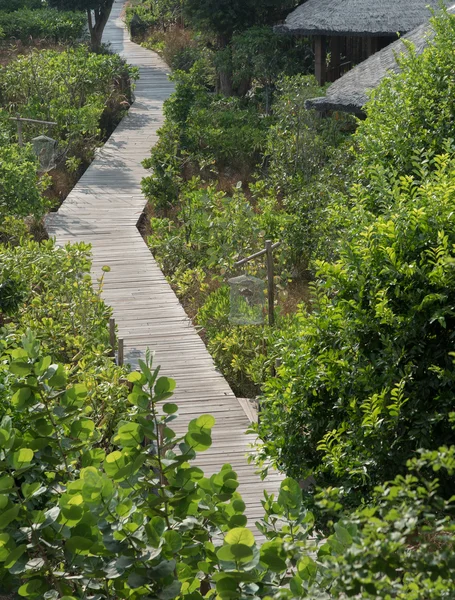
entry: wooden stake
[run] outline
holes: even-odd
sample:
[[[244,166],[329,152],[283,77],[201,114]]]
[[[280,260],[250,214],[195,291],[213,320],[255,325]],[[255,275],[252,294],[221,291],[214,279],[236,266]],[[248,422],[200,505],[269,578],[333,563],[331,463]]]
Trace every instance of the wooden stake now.
[[[119,366],[122,366],[124,363],[124,340],[122,339],[118,339],[118,358],[117,362]]]
[[[109,337],[111,349],[111,353],[110,354],[111,356],[115,356],[116,337],[115,332],[115,319],[110,317],[109,322]]]
[[[325,37],[323,36],[314,36],[315,56],[315,76],[320,86],[324,84],[326,80],[326,66]]]
[[[265,243],[266,257],[267,270],[268,290],[268,309],[269,325],[273,326],[275,321],[274,314],[274,275],[273,254],[272,241],[268,239]]]
[[[23,129],[22,121],[19,119],[17,119],[18,140],[18,143],[19,147],[23,147],[23,133],[22,129]]]

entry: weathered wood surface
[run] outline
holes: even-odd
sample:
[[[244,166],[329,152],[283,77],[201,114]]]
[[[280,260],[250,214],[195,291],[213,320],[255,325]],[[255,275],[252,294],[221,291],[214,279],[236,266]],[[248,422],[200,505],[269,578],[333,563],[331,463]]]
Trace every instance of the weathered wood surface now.
[[[215,368],[212,359],[144,242],[136,226],[146,203],[139,185],[146,172],[140,165],[158,139],[157,131],[163,123],[163,103],[173,91],[166,66],[156,54],[131,42],[121,19],[124,0],[116,0],[103,38],[131,64],[140,67],[140,78],[135,89],[135,101],[127,114],[58,211],[49,218],[47,224],[49,233],[61,245],[67,242],[83,241],[93,244],[93,278],[99,278],[102,265],[110,265],[111,271],[105,275],[103,298],[113,308],[119,335],[124,341],[124,360],[134,368],[148,347],[155,352],[155,365],[161,365],[162,373],[176,379],[175,400],[180,409],[176,430],[182,432],[190,420],[204,413],[213,414],[217,421],[213,434],[213,445],[209,451],[199,455],[198,464],[209,475],[228,462],[238,472],[241,492],[247,505],[247,514],[253,521],[263,514],[261,503],[264,488],[271,492],[277,491],[282,477],[276,472],[263,483],[246,457],[254,438],[245,434],[249,421],[243,409],[225,380]]]

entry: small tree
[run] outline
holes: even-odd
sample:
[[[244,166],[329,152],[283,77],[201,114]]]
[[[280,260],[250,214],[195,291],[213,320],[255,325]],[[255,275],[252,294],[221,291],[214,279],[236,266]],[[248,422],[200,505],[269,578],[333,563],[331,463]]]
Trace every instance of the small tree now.
[[[114,0],[48,0],[49,4],[61,10],[85,11],[87,15],[88,28],[90,33],[91,47],[93,51],[98,51],[100,47],[103,33],[106,24],[109,18]]]
[[[207,30],[215,36],[218,48],[222,50],[229,47],[234,33],[243,31],[255,25],[269,24],[273,23],[290,8],[295,4],[295,0],[186,0],[185,12],[188,19],[196,28]],[[232,73],[232,66],[227,56],[219,63],[220,91],[230,96],[233,90]]]

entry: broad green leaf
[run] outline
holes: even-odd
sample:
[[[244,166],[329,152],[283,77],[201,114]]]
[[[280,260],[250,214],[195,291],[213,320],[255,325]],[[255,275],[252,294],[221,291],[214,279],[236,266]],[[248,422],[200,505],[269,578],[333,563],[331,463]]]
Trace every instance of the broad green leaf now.
[[[136,383],[139,385],[144,384],[146,380],[142,373],[141,373],[137,371],[133,371],[127,374],[127,380],[132,383]]]
[[[83,554],[88,552],[93,545],[93,540],[79,536],[71,536],[66,542],[65,546],[70,552],[78,554]]]
[[[313,559],[309,556],[303,556],[297,564],[298,573],[301,579],[307,581],[311,581],[316,577],[318,569],[316,564]]]
[[[164,533],[164,538],[166,542],[166,545],[171,552],[178,552],[182,547],[182,538],[180,534],[176,531],[172,530],[169,530]]]
[[[15,483],[13,478],[9,475],[4,475],[0,477],[0,494],[10,492],[13,488],[14,490],[14,485]]]
[[[18,515],[20,510],[20,506],[16,503],[13,507],[1,513],[0,514],[0,530],[6,528],[10,523],[16,519]]]
[[[27,402],[32,395],[32,390],[28,387],[22,387],[16,391],[11,398],[11,405],[16,408],[19,409],[23,408],[27,403]]]
[[[160,377],[156,382],[154,390],[157,395],[169,394],[175,390],[176,384],[175,380],[167,377]]]
[[[34,455],[33,449],[26,448],[22,448],[14,453],[11,457],[11,462],[12,466],[16,469],[21,469],[29,465],[33,459]]]
[[[26,544],[21,544],[23,545],[18,546],[13,550],[10,553],[6,559],[3,565],[5,569],[11,569],[22,555],[26,552],[27,548]]]
[[[240,544],[236,543],[231,545],[227,544],[223,545],[216,553],[217,556],[220,560],[228,562],[241,562],[239,563],[249,562],[253,558],[254,554],[252,548],[244,544]]]
[[[298,483],[293,478],[287,478],[281,483],[278,498],[278,504],[285,507],[290,508],[297,508],[301,505],[302,499],[302,491]]]
[[[30,483],[32,484],[23,483],[21,487],[22,492],[25,499],[29,499],[46,491],[45,487],[41,485],[41,482]]]
[[[255,541],[254,534],[248,529],[243,527],[239,527],[231,530],[226,534],[225,539],[226,544],[243,544],[250,547],[254,545]]]
[[[14,542],[9,534],[5,533],[0,533],[0,562],[4,562],[7,558],[14,547]]]
[[[21,586],[18,591],[19,595],[23,597],[38,597],[38,595],[42,594],[49,588],[45,580],[40,578],[33,578]]]
[[[191,430],[191,423],[195,422],[194,423],[197,428],[210,429],[216,424],[216,420],[215,419],[212,415],[206,414],[202,415],[190,423],[190,427],[189,427]]]

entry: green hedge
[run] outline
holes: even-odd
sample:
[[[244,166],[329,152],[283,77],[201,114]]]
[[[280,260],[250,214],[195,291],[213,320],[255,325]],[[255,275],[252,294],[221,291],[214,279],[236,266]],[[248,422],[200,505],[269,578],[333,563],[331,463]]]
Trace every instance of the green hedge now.
[[[0,11],[5,12],[14,12],[24,8],[31,9],[39,9],[44,7],[42,0],[0,0]]]
[[[32,39],[44,39],[55,42],[64,42],[75,41],[81,38],[84,34],[86,23],[86,15],[81,12],[61,12],[51,9],[32,10],[25,8],[14,12],[0,11],[0,27],[3,31],[6,39],[13,38],[26,42]]]

